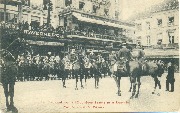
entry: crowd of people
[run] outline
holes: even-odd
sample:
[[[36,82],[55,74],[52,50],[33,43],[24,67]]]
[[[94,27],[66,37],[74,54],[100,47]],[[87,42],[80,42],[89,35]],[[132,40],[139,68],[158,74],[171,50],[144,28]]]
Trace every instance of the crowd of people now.
[[[89,78],[93,77],[92,63],[96,61],[98,61],[99,66],[98,67],[100,71],[100,76],[112,76],[111,74],[110,66],[117,61],[117,57],[118,57],[115,51],[114,51],[109,54],[96,53],[92,51],[90,53],[86,52],[77,53],[77,51],[72,51],[74,52],[65,53],[67,54],[63,57],[59,55],[52,55],[48,54],[45,56],[40,56],[39,54],[32,56],[34,55],[26,55],[22,54],[18,56],[16,62],[18,66],[18,72],[17,81],[30,81],[35,80],[39,81],[46,80],[52,80],[61,79],[64,75],[69,79],[74,78],[73,70],[74,66],[73,64],[78,61],[82,63],[84,65],[80,68],[83,68],[83,76]],[[165,71],[169,70],[168,69],[168,65],[161,60],[144,60],[144,62],[153,62],[164,66]],[[114,70],[117,71],[117,69]]]
[[[30,24],[26,21],[25,23],[23,20],[23,22],[15,24],[13,23],[1,22],[0,25],[1,28],[6,28],[10,30],[10,29],[17,30],[21,30],[19,31],[26,30],[32,30],[42,32],[50,32],[60,34],[60,35],[65,37],[66,39],[67,35],[74,35],[90,37],[104,39],[115,40],[118,36],[113,33],[109,33],[108,30],[102,28],[101,33],[100,30],[93,30],[93,28],[87,28],[85,29],[81,27],[81,28],[76,26],[74,29],[71,29],[68,27],[59,26],[55,28],[50,24],[49,23],[48,27],[46,23],[42,25],[39,25],[39,23],[35,22],[30,23]]]

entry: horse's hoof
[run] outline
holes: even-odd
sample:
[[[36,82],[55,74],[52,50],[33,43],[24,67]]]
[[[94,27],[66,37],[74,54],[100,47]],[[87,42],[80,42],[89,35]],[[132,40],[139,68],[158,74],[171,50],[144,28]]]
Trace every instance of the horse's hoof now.
[[[133,96],[131,96],[130,99],[133,99]]]
[[[152,92],[152,94],[155,94],[155,92]]]
[[[7,111],[11,111],[11,107],[9,105],[7,108]]]
[[[75,88],[75,90],[78,90],[78,88]]]
[[[138,95],[135,95],[135,98],[138,98]]]
[[[121,96],[121,91],[119,91],[117,92],[118,96]]]
[[[63,86],[63,88],[66,88],[66,86]]]
[[[121,96],[121,93],[118,93],[118,96]]]
[[[84,89],[83,85],[82,87],[81,85],[81,89]]]

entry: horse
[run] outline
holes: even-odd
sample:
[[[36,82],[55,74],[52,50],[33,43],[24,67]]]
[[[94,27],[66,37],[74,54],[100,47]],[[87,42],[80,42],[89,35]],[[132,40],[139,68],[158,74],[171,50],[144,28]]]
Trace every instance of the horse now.
[[[83,60],[84,68],[83,72],[85,76],[85,85],[88,77],[89,79],[89,73],[91,65],[89,58],[86,56],[85,57]]]
[[[124,59],[120,59],[122,60],[118,60],[114,62],[113,66],[110,67],[114,69],[110,69],[114,71],[114,76],[113,77],[116,83],[118,89],[118,93],[117,91],[118,96],[121,96],[120,83],[121,77],[125,76],[129,76],[128,75],[126,64],[126,60]]]
[[[65,56],[62,60],[62,66],[61,64],[62,68],[63,74],[62,78],[63,88],[66,88],[65,82],[66,80],[67,77],[68,79],[68,75],[71,74],[72,66],[72,64],[67,56]]]
[[[1,60],[1,66],[2,82],[1,80],[4,89],[4,93],[6,98],[6,106],[8,111],[13,110],[15,109],[14,102],[14,87],[16,79],[17,73],[17,67],[15,63],[15,58],[12,56],[13,55],[6,52],[2,54],[3,56]],[[10,96],[10,103],[8,97]]]
[[[98,89],[99,87],[99,77],[101,77],[101,72],[100,71],[101,67],[100,69],[101,65],[100,62],[95,60],[93,60],[91,64],[92,64],[91,67],[91,69],[93,73],[92,74],[94,75],[95,83],[95,88]]]
[[[139,89],[141,84],[140,79],[141,76],[145,76],[150,75],[152,77],[153,77],[155,84],[154,91],[151,93],[154,94],[158,85],[160,90],[161,88],[160,79],[159,81],[158,77],[161,77],[164,72],[163,65],[152,62],[146,62],[143,68],[142,69],[142,65],[138,62],[137,61],[135,65],[135,62],[133,66],[132,62],[130,62],[131,67],[130,70],[131,72],[132,70],[131,68],[136,65],[136,67],[138,67],[139,64],[139,69],[137,68],[136,71],[133,71],[130,76],[131,86],[129,92],[130,90],[130,93],[133,86],[133,90],[131,98],[133,98],[134,94],[136,99],[137,98],[139,93]],[[136,94],[135,96],[136,89],[136,85],[138,85],[138,89]]]
[[[149,69],[149,73],[146,74],[150,75],[151,75],[151,76],[154,80],[155,83],[154,90],[152,93],[153,94],[155,94],[157,86],[158,86],[160,90],[161,88],[161,84],[159,79],[162,75],[164,72],[164,65],[159,63],[148,62],[147,65],[148,63]],[[159,92],[158,95],[160,95]]]
[[[84,67],[83,63],[82,58],[79,58],[79,55],[78,57],[73,63],[72,69],[72,73],[76,80],[76,86],[75,90],[79,90],[78,89],[77,85],[79,76],[80,75],[81,88],[83,89],[84,87],[82,83],[82,80],[84,77],[83,71]]]

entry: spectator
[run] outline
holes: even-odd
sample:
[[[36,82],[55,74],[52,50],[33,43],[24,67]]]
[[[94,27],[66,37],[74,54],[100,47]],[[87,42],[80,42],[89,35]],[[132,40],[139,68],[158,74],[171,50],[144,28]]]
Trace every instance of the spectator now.
[[[174,67],[170,61],[168,64],[168,74],[166,78],[166,91],[174,92],[174,84],[175,80],[174,75]],[[169,90],[169,84],[171,84],[171,90]]]

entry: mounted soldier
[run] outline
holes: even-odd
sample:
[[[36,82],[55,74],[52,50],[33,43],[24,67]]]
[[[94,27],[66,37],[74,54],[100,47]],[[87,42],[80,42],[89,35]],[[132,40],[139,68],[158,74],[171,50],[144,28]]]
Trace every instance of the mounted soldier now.
[[[132,58],[131,52],[126,46],[128,45],[125,43],[123,43],[122,48],[119,50],[118,55],[118,60],[121,61],[122,64],[125,64],[124,68],[124,72],[125,70],[128,74],[129,72],[130,66],[129,65],[129,61],[133,59]]]
[[[147,68],[146,64],[147,66],[147,63],[145,61],[145,55],[144,48],[139,46],[138,45],[139,50],[138,51],[137,59],[140,64],[141,68],[142,66],[142,71],[148,71],[144,68]]]

